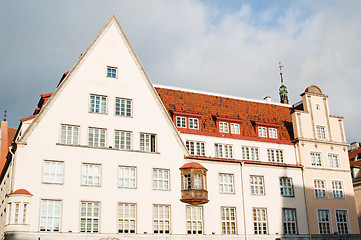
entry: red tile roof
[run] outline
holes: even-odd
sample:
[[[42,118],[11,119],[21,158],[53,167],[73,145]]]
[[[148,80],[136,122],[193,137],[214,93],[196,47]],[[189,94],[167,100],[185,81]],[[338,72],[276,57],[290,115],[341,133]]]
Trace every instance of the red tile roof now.
[[[32,195],[30,193],[30,192],[25,189],[18,189],[15,191],[11,191],[9,195],[16,194]]]
[[[193,168],[201,168],[205,169],[204,168],[201,164],[195,162],[192,162],[184,164],[181,168],[180,166],[180,169]]]
[[[164,105],[171,115],[175,112],[180,112],[196,114],[200,117],[200,129],[196,131],[188,132],[196,134],[226,137],[223,133],[219,133],[217,129],[216,122],[217,117],[228,118],[232,123],[232,119],[242,121],[241,126],[242,135],[227,136],[243,139],[259,141],[264,141],[289,144],[292,144],[293,133],[291,113],[292,109],[288,106],[284,105],[264,103],[253,101],[242,100],[228,97],[224,97],[212,95],[179,90],[170,89],[161,87],[155,87]],[[257,134],[257,130],[256,126],[263,124],[269,126],[273,125],[278,127],[279,135],[279,139],[260,138]],[[179,132],[188,133],[186,129],[178,128]]]

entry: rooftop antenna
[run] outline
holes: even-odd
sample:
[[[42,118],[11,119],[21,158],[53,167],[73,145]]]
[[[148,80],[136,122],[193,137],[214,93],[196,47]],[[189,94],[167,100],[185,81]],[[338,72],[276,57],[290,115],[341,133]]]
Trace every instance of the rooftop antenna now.
[[[7,114],[7,110],[5,110],[3,115],[4,117],[4,119],[2,120],[6,121]]]
[[[280,75],[281,79],[281,87],[279,88],[280,102],[283,103],[288,104],[289,102],[288,97],[288,93],[287,88],[284,84],[282,68],[285,66],[281,65],[281,62],[279,62]]]

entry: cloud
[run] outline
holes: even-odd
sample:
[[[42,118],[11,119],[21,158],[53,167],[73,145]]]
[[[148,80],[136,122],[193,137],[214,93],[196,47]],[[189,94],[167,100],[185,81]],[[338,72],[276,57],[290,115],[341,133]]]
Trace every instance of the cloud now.
[[[0,3],[0,28],[1,32],[0,65],[2,87],[0,91],[0,112],[7,106],[12,126],[16,125],[17,119],[30,115],[41,93],[53,91],[62,73],[70,69],[80,55],[87,47],[110,16],[115,12],[153,83],[203,90],[251,98],[260,99],[267,95],[272,96],[273,101],[278,101],[278,89],[280,84],[278,66],[280,60],[284,66],[284,76],[292,104],[300,99],[299,95],[308,85],[317,84],[329,98],[331,114],[345,116],[345,129],[349,141],[359,140],[357,119],[361,118],[361,113],[358,109],[361,69],[361,31],[359,10],[361,6],[360,1],[289,1],[284,5],[276,1],[263,7],[250,1],[245,4],[226,8],[223,1],[200,1],[194,0],[172,1],[159,0],[151,1],[69,1],[58,3],[42,1],[30,4],[25,1]]]

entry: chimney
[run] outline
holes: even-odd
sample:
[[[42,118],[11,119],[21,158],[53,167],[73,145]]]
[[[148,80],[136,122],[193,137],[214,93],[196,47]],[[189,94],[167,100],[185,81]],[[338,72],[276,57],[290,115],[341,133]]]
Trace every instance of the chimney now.
[[[264,100],[270,102],[271,102],[271,97],[270,96],[266,96],[265,98],[264,96]]]
[[[8,145],[9,147],[8,138],[8,122],[6,121],[1,121],[0,124],[0,171],[1,173],[6,161],[6,157],[8,153]]]

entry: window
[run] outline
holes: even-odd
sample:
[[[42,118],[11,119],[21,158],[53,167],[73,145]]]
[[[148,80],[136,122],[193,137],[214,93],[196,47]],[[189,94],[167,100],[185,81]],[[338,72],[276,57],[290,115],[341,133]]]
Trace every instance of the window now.
[[[319,228],[319,233],[322,234],[330,234],[332,233],[331,229],[331,225],[330,216],[329,210],[321,209],[317,209],[318,222]]]
[[[108,65],[107,70],[107,77],[116,78],[117,76],[117,68],[115,67],[109,67]]]
[[[327,198],[326,184],[325,180],[314,180],[314,185],[315,197],[318,198]]]
[[[226,122],[219,122],[219,131],[221,132],[228,133],[229,131],[228,123]]]
[[[204,142],[190,141],[186,141],[186,146],[189,152],[193,155],[205,156],[205,144]]]
[[[100,186],[100,165],[98,164],[82,164],[82,178],[81,183],[82,185],[93,186]]]
[[[265,127],[258,127],[258,133],[259,137],[267,137],[267,128]]]
[[[322,163],[322,158],[321,153],[317,152],[310,152],[310,157],[311,165],[314,166],[320,166],[324,165]]]
[[[132,115],[132,101],[133,100],[129,99],[116,98],[115,107],[115,115],[120,116],[131,117]]]
[[[325,126],[316,125],[316,129],[317,139],[324,140],[326,140],[327,139],[326,128]]]
[[[19,223],[19,215],[20,207],[20,203],[15,203],[15,210],[14,219],[14,223],[17,224]]]
[[[254,234],[260,235],[261,234],[267,234],[268,232],[267,223],[267,219],[266,208],[253,208],[253,212],[254,228]]]
[[[275,128],[268,128],[269,139],[270,138],[272,138],[277,139],[278,137],[277,133],[277,129]]]
[[[142,151],[151,152],[155,152],[156,150],[156,135],[154,134],[141,133],[140,136],[140,150]]]
[[[136,204],[132,203],[119,203],[118,208],[118,233],[135,233],[136,225]]]
[[[43,183],[49,183],[62,184],[63,182],[63,162],[53,161],[44,161],[43,166]]]
[[[60,143],[63,144],[67,144],[78,145],[79,143],[79,126],[67,125],[61,125],[61,138]]]
[[[220,144],[216,144],[216,147],[217,157],[224,158],[233,158],[233,147],[232,145]]]
[[[199,120],[195,118],[191,118],[187,119],[189,120],[189,129],[199,129]]]
[[[343,191],[343,182],[341,181],[332,181],[332,186],[333,198],[336,199],[344,199],[345,197],[345,195]]]
[[[177,116],[176,119],[176,126],[179,127],[183,128],[187,128],[186,117],[181,117]]]
[[[280,179],[280,191],[282,196],[294,196],[293,193],[293,187],[292,180],[291,178],[283,177],[281,178]]]
[[[264,183],[263,176],[250,176],[251,194],[258,195],[264,195]]]
[[[97,202],[81,202],[81,207],[80,228],[80,232],[95,233],[99,232],[99,203]]]
[[[267,149],[268,157],[268,161],[271,162],[282,162],[284,161],[284,157],[283,150],[277,150],[271,149]]]
[[[187,206],[186,210],[187,220],[187,233],[190,234],[202,234],[203,232],[203,226],[202,207],[198,206]]]
[[[153,208],[153,227],[154,233],[159,234],[169,234],[170,232],[170,206],[168,205],[154,205]]]
[[[194,189],[202,189],[201,174],[194,174]]]
[[[221,193],[234,193],[233,180],[233,174],[219,174],[219,178],[220,190]]]
[[[283,220],[284,234],[291,234],[289,235],[297,234],[296,215],[296,210],[294,209],[288,209],[284,208],[283,210],[282,208],[282,216]]]
[[[235,214],[236,209],[232,207],[222,207],[221,212],[222,210],[222,234],[236,234],[236,223]]]
[[[27,220],[27,209],[28,203],[24,203],[23,208],[23,219],[22,223],[25,224],[26,224]]]
[[[347,210],[336,210],[336,220],[337,230],[338,234],[349,234],[348,216]]]
[[[119,167],[118,170],[118,187],[123,188],[136,188],[136,168],[134,167]]]
[[[120,131],[116,130],[115,133],[115,143],[114,147],[117,149],[131,150],[131,137],[132,133],[129,131]]]
[[[169,170],[165,169],[153,169],[153,189],[160,190],[169,190]]]
[[[329,167],[332,168],[340,168],[340,166],[339,155],[337,154],[328,154]]]
[[[61,201],[53,200],[41,200],[41,204],[40,223],[40,231],[54,231],[58,232],[60,228],[60,217]]]
[[[88,137],[88,146],[95,147],[105,147],[106,131],[105,129],[97,128],[89,128]]]
[[[106,114],[107,97],[105,96],[94,95],[90,95],[90,112],[97,113]]]
[[[192,189],[192,185],[191,176],[190,174],[185,174],[184,176],[183,174],[184,182],[184,189]]]
[[[320,110],[320,106],[321,105],[317,104],[315,105],[317,110]]]
[[[231,123],[230,126],[232,135],[233,134],[240,134],[240,125],[235,123]]]
[[[242,155],[244,160],[259,160],[259,149],[255,147],[249,147],[243,146],[242,149]]]

